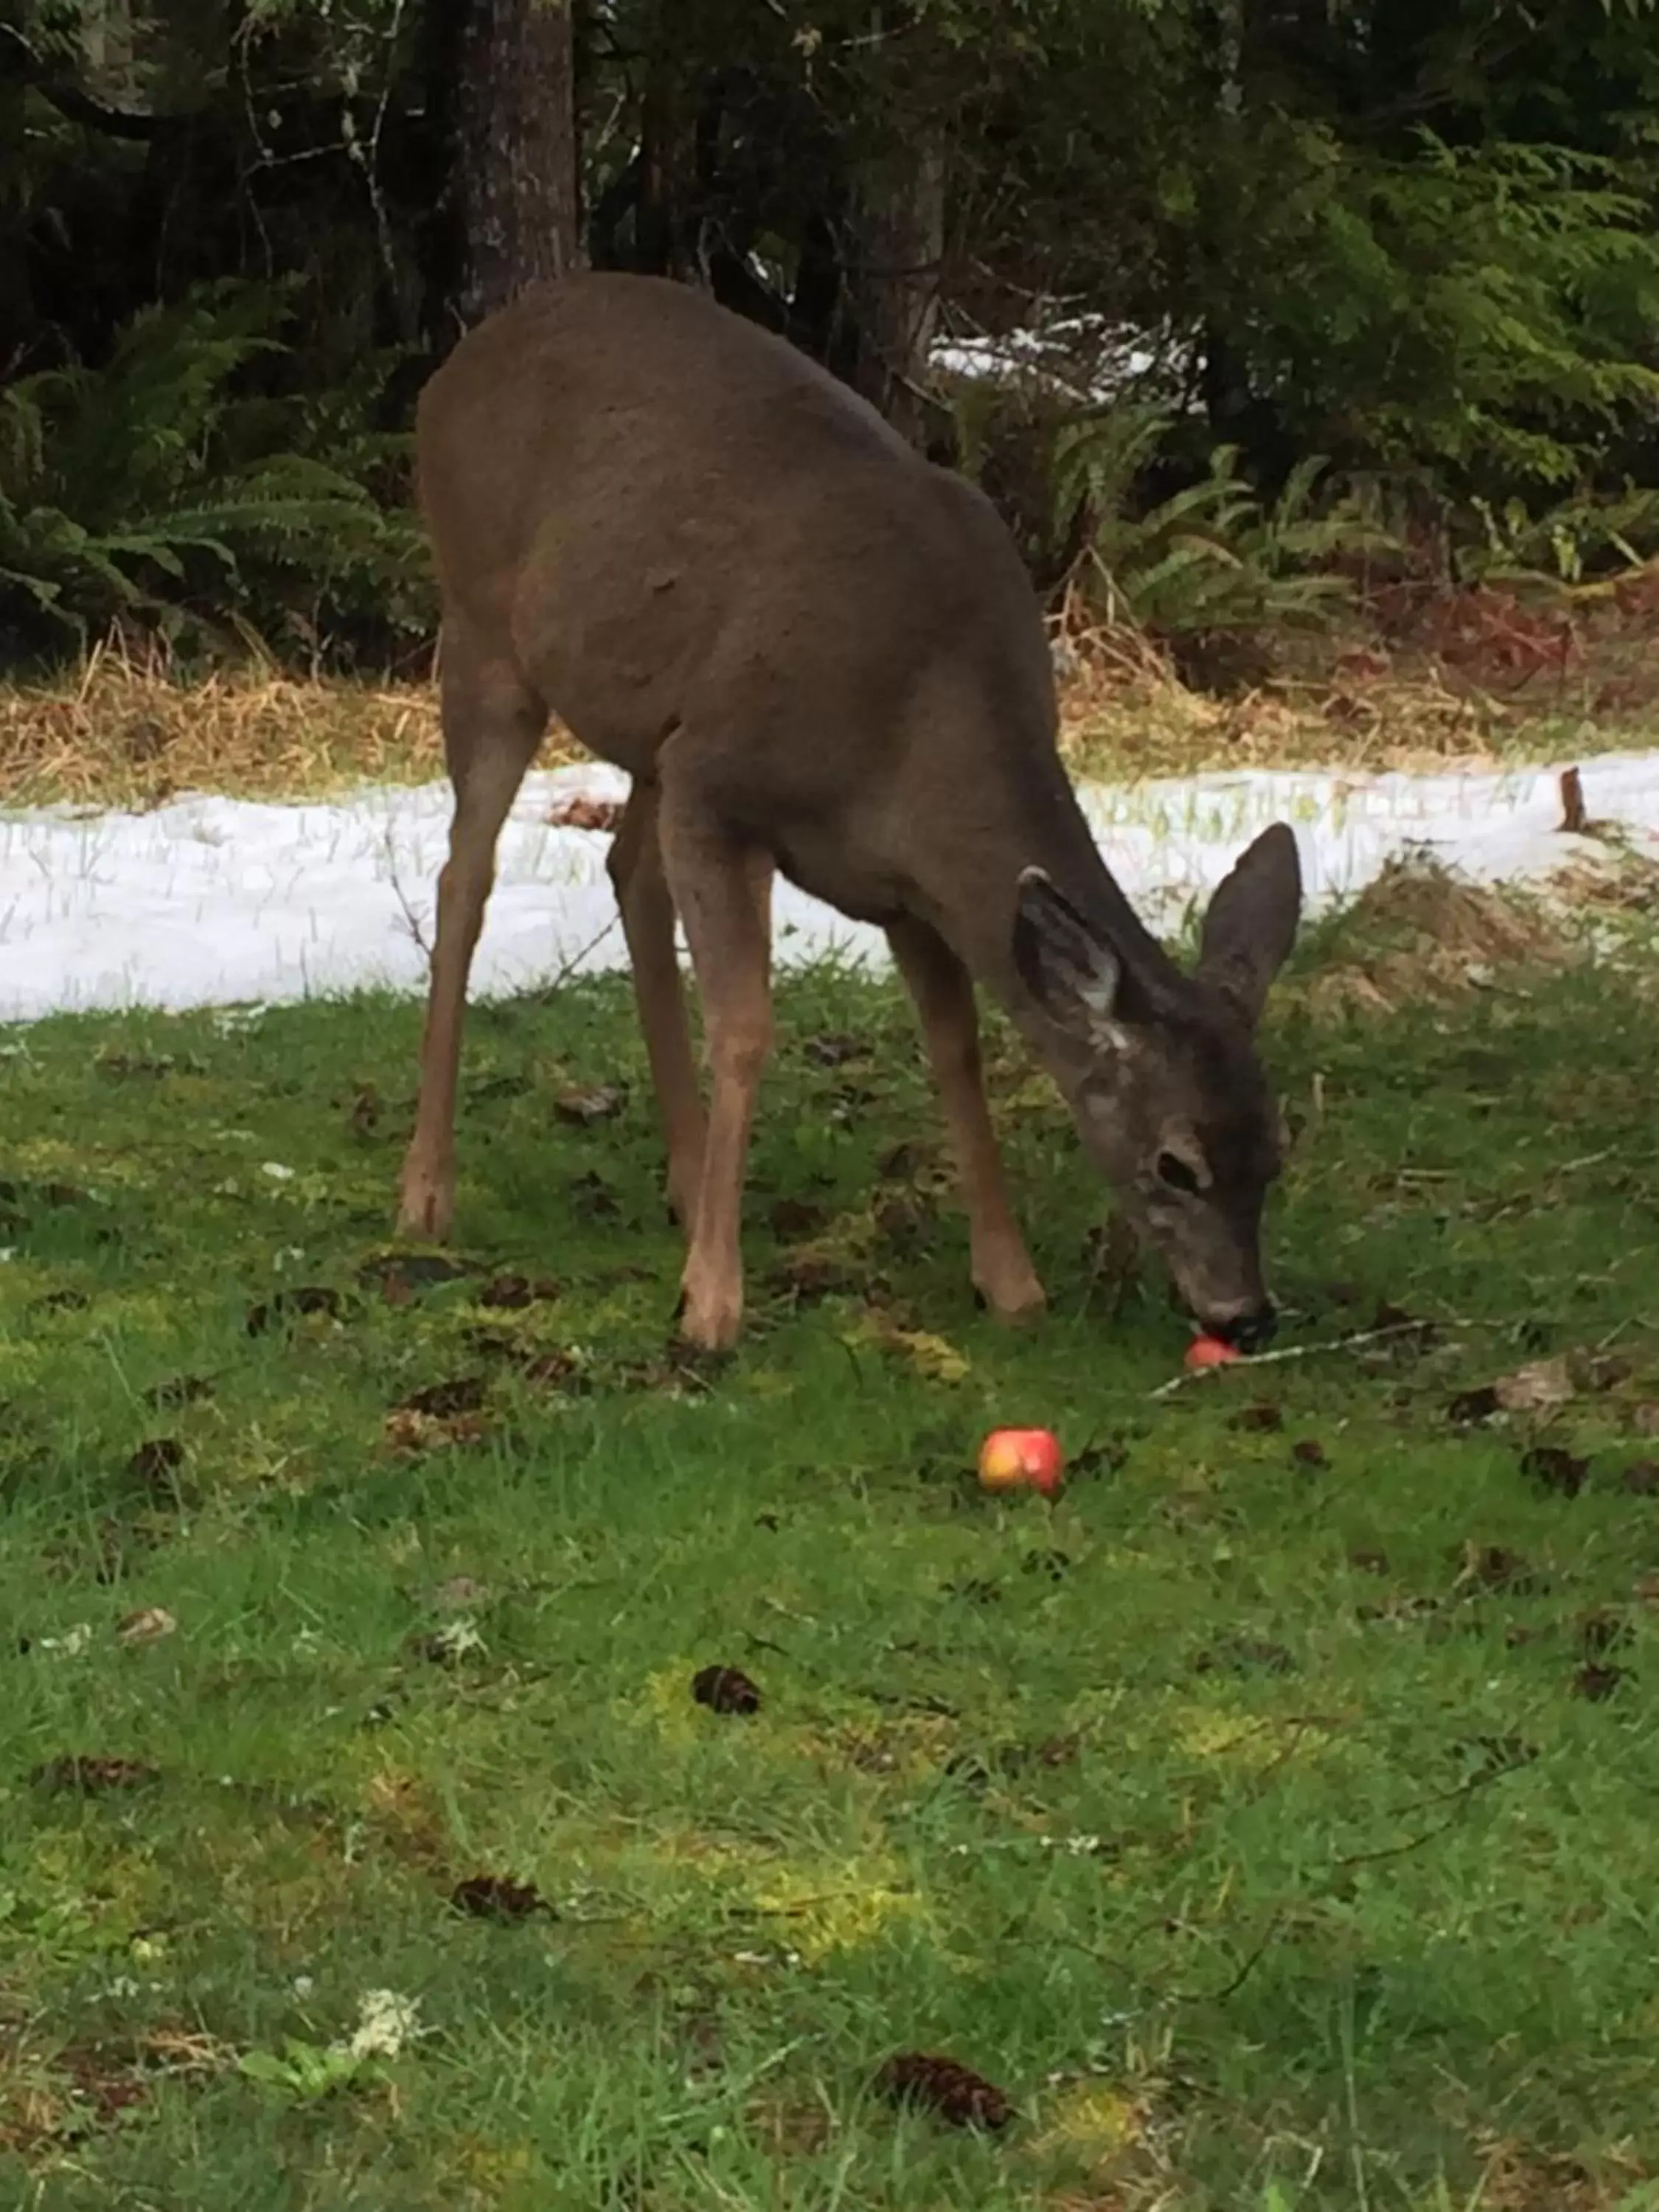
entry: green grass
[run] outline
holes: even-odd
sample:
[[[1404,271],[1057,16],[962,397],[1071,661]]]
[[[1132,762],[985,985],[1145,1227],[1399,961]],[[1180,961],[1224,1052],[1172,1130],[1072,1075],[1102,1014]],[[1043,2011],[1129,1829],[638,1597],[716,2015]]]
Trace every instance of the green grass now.
[[[484,1271],[392,1299],[358,1271],[381,1249],[410,1098],[416,1010],[374,1000],[216,1019],[64,1019],[0,1036],[0,2203],[40,2212],[934,2212],[1589,2208],[1659,2203],[1659,1500],[1626,1486],[1659,1383],[1653,971],[1571,974],[1361,1030],[1282,1018],[1271,1056],[1308,1124],[1271,1221],[1273,1273],[1300,1342],[1361,1328],[1382,1301],[1448,1323],[1427,1350],[1403,1340],[1150,1395],[1176,1368],[1183,1333],[1152,1284],[1111,1316],[1083,1258],[1101,1196],[1048,1095],[1000,1062],[997,1092],[1053,1317],[1022,1338],[975,1314],[908,1019],[888,992],[824,975],[787,986],[750,1188],[751,1334],[735,1364],[705,1376],[665,1356],[677,1269],[639,1046],[621,985],[475,1010],[463,1108],[462,1254]],[[1545,1416],[1460,1426],[1448,1401],[1531,1360],[1580,1348],[1622,1358],[1550,1419],[1547,1440],[1593,1458],[1571,1498],[1522,1470]],[[945,2051],[1006,2089],[1017,2117],[994,2137],[887,2107],[868,2084],[890,2054]],[[1030,1420],[1093,1452],[1059,1503],[988,1500],[963,1476],[987,1425]],[[480,1873],[532,1884],[554,1910],[499,1926],[452,1908],[454,1885]],[[387,1412],[424,1385],[483,1376],[475,1412],[386,1428]],[[750,1718],[705,1711],[690,1683],[711,1662],[745,1668],[764,1700]],[[155,1778],[85,1793],[37,1772],[70,1754],[143,1761]],[[398,2051],[349,2053],[371,1992],[418,2008]],[[622,1113],[581,1127],[550,1112],[559,1088],[624,1081]],[[557,1298],[503,1312],[477,1294],[501,1270],[557,1278]],[[298,1285],[340,1292],[338,1313],[282,1314],[250,1335],[249,1310]],[[804,1222],[771,1215],[781,1199],[827,1208],[802,1265]],[[124,1642],[118,1625],[162,1607],[174,1632]],[[526,1355],[565,1351],[574,1378],[536,1382]]]

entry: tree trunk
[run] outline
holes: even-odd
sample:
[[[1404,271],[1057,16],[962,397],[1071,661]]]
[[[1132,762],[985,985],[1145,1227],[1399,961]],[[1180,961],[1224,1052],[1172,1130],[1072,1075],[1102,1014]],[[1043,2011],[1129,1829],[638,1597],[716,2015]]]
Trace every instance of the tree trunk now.
[[[581,237],[574,88],[573,0],[443,0],[431,70],[449,165],[445,247],[434,274],[441,300],[440,343],[445,343],[537,282],[562,275],[580,264]]]
[[[1200,189],[1206,205],[1202,241],[1207,295],[1200,378],[1201,390],[1212,436],[1221,442],[1242,439],[1251,398],[1231,334],[1230,300],[1235,252],[1233,192],[1243,117],[1244,0],[1213,0],[1212,21],[1216,44],[1214,137],[1210,151],[1210,168]]]
[[[29,177],[18,154],[13,151],[0,173],[0,381],[9,379],[24,367],[37,324],[27,255]],[[16,150],[24,147],[25,51],[20,44],[0,34],[0,146]]]
[[[854,239],[850,258],[850,306],[857,340],[851,380],[911,443],[923,447],[935,424],[923,389],[937,323],[945,236],[946,162],[943,145],[927,143],[866,172],[859,179],[854,216]]]

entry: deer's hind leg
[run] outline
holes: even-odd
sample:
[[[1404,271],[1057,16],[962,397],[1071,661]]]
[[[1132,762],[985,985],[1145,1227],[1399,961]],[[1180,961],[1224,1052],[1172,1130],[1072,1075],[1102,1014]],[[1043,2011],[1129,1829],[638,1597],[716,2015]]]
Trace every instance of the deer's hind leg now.
[[[635,993],[667,1153],[667,1187],[671,1206],[687,1234],[694,1229],[706,1125],[675,941],[676,911],[662,859],[659,833],[659,789],[654,781],[635,780],[606,860],[630,957]]]
[[[887,934],[896,965],[916,1005],[930,1066],[951,1142],[969,1226],[972,1281],[994,1312],[1008,1320],[1025,1320],[1042,1313],[1046,1299],[1010,1204],[1000,1152],[984,1094],[977,1014],[971,977],[957,957],[930,926],[908,916],[888,926]]]
[[[445,1238],[453,1225],[455,1182],[454,1124],[461,1038],[469,973],[493,881],[498,836],[546,726],[547,709],[508,657],[489,647],[465,625],[449,617],[443,629],[441,701],[446,755],[455,799],[447,861],[441,872],[416,1124],[402,1172],[398,1226],[405,1233]]]
[[[672,896],[684,925],[703,1011],[712,1096],[682,1288],[681,1333],[690,1344],[707,1351],[728,1350],[738,1337],[743,1308],[740,1217],[749,1143],[758,1088],[771,1042],[770,913],[773,863],[770,854],[732,831],[700,799],[688,775],[677,775],[671,758],[676,740],[665,750],[659,830],[662,860]]]

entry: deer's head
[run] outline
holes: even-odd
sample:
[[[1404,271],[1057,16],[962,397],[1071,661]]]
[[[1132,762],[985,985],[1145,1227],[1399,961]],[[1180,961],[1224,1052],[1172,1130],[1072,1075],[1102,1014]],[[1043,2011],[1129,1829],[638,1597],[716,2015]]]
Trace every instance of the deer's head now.
[[[1300,917],[1302,885],[1294,834],[1279,823],[1254,841],[1213,895],[1205,918],[1195,973],[1183,976],[1138,941],[1117,943],[1076,910],[1039,868],[1022,872],[1014,927],[1014,961],[1025,987],[1065,1040],[1068,1102],[1085,1146],[1113,1186],[1135,1232],[1165,1259],[1180,1295],[1205,1329],[1249,1350],[1264,1345],[1274,1324],[1260,1259],[1260,1225],[1267,1190],[1279,1171],[1285,1141],[1283,1120],[1256,1054],[1253,1036],[1270,984],[1291,950]]]

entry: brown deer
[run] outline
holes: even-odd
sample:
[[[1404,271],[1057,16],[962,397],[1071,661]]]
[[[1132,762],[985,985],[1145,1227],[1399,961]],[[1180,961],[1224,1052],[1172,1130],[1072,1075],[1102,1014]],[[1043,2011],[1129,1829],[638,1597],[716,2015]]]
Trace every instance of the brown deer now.
[[[1258,1248],[1263,1199],[1280,1165],[1281,1124],[1251,1040],[1269,983],[1291,948],[1302,903],[1297,844],[1283,823],[1262,832],[1213,895],[1193,975],[1166,956],[1106,868],[1059,758],[1053,664],[1033,587],[1006,528],[975,487],[916,455],[870,406],[790,346],[686,288],[656,277],[582,273],[530,293],[471,331],[423,390],[417,416],[418,482],[442,596],[441,713],[455,810],[438,903],[416,1124],[402,1175],[401,1230],[442,1238],[453,1222],[456,1084],[467,977],[492,883],[498,834],[551,714],[634,781],[609,857],[666,1146],[668,1196],[688,1236],[680,1312],[684,1337],[708,1350],[734,1342],[744,1304],[738,1223],[753,1112],[770,1041],[770,893],[774,869],[848,915],[881,926],[915,1004],[963,1187],[975,1285],[998,1315],[1031,1316],[1045,1297],[1012,1210],[982,1086],[974,980],[989,988],[1049,1072],[1138,1237],[1160,1251],[1200,1324],[1249,1347],[1272,1329]],[[702,1003],[712,1097],[704,1112],[675,950],[678,914]]]

